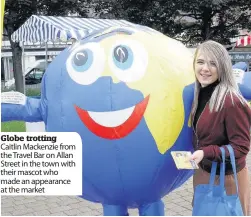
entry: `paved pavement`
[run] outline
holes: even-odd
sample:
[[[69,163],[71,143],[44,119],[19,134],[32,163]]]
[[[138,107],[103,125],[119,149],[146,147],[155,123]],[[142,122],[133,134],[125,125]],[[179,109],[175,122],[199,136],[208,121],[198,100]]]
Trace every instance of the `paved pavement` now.
[[[102,215],[102,208],[100,204],[91,203],[80,198],[72,196],[1,196],[1,215],[4,216],[46,216],[97,216]],[[191,206],[192,196],[192,181],[190,178],[185,184],[171,193],[167,196],[163,198],[165,205],[165,215],[170,216],[191,216],[192,210]],[[251,179],[251,151],[247,159],[250,175],[250,181]],[[133,209],[128,211],[130,215],[138,215],[137,210]]]

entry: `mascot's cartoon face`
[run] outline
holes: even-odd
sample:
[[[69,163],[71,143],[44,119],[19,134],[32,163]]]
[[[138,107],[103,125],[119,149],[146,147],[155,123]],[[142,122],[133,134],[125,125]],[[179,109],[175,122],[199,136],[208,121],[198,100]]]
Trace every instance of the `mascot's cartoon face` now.
[[[129,28],[117,29],[110,29],[92,36],[77,43],[70,50],[70,54],[66,61],[66,69],[70,79],[76,84],[86,88],[90,87],[90,91],[84,91],[78,95],[84,101],[81,97],[87,94],[91,95],[85,99],[90,100],[87,107],[80,101],[75,101],[72,105],[82,122],[93,134],[104,139],[113,140],[117,140],[125,137],[137,128],[140,121],[144,118],[149,129],[156,142],[159,152],[163,153],[174,144],[184,124],[184,108],[182,96],[182,92],[185,86],[192,83],[194,79],[193,71],[187,66],[192,65],[191,57],[188,50],[181,44],[158,33],[152,33],[145,31]],[[188,57],[180,60],[180,55]],[[95,92],[93,87],[97,88]]]

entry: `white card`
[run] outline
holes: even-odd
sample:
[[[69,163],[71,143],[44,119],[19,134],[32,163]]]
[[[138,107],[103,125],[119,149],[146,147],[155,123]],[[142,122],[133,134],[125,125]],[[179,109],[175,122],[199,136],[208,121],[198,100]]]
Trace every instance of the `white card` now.
[[[233,69],[233,73],[237,83],[238,83],[242,84],[243,82],[244,73],[245,73],[243,70],[239,69]]]
[[[1,103],[16,104],[24,105],[26,101],[26,96],[23,94],[19,92],[11,91],[9,92],[2,92],[1,95]]]

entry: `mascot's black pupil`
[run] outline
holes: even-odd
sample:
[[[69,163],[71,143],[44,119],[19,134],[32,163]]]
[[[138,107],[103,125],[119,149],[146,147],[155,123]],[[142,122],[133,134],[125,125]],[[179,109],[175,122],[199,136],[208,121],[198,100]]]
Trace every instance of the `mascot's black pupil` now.
[[[114,50],[114,56],[117,61],[123,63],[127,61],[128,57],[128,52],[127,48],[126,48],[122,46],[117,46]]]
[[[77,52],[79,53],[75,54],[74,60],[74,64],[77,66],[81,66],[85,64],[87,62],[88,58],[88,53],[85,51],[80,51],[82,52]]]

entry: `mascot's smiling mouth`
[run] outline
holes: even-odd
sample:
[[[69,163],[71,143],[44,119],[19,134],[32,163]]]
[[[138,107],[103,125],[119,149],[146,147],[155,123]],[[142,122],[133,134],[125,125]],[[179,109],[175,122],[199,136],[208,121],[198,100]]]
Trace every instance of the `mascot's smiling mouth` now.
[[[84,110],[75,105],[75,108],[81,120],[89,130],[98,136],[107,139],[118,139],[122,138],[126,136],[135,129],[141,120],[143,116],[149,101],[149,95],[145,99],[136,105],[129,108],[115,111],[103,112],[92,112]]]

